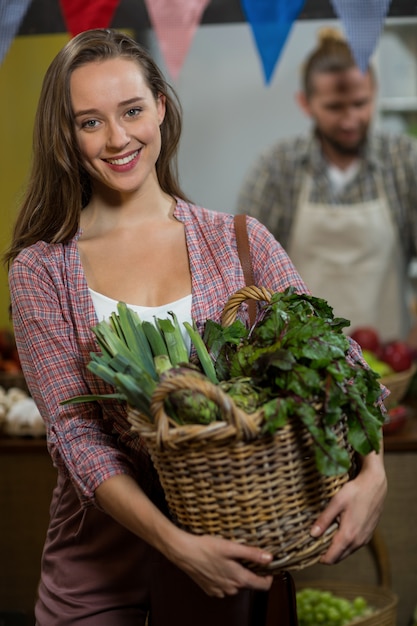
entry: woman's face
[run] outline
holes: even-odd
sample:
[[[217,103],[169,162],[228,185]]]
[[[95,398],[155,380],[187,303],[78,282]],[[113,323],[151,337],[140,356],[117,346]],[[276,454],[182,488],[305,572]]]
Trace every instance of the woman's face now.
[[[155,164],[159,156],[161,144],[160,127],[165,115],[165,100],[162,95],[155,99],[146,83],[139,65],[133,59],[117,58],[87,64],[76,69],[72,74],[70,84],[71,100],[74,117],[75,130],[85,169],[92,177],[93,188],[108,188],[121,193],[133,193],[144,186],[156,181]]]

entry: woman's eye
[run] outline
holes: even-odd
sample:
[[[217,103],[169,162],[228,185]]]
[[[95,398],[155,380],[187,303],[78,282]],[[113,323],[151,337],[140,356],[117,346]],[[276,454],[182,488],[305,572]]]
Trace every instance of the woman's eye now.
[[[99,123],[97,120],[93,120],[87,120],[82,122],[81,127],[84,128],[91,129],[96,127]]]
[[[130,117],[134,117],[139,115],[141,111],[141,109],[136,107],[137,108],[132,108],[127,111],[127,116]]]

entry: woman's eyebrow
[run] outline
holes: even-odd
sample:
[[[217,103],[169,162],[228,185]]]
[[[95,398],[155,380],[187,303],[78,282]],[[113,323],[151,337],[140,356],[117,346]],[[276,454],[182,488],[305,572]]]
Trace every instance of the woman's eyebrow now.
[[[137,96],[120,102],[118,105],[120,107],[127,106],[131,104],[138,103],[144,100],[144,98],[139,96]],[[95,108],[90,108],[92,109],[85,109],[75,112],[74,115],[76,117],[87,115],[95,114],[99,112],[99,109]]]

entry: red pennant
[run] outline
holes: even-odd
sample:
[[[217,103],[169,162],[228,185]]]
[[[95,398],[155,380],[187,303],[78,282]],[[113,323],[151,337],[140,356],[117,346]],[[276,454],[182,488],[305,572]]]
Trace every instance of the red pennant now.
[[[81,32],[94,28],[106,28],[110,26],[116,9],[121,0],[60,0],[60,4],[68,31],[73,37]]]
[[[162,54],[170,74],[176,79],[186,56],[197,28],[201,20],[202,15],[210,0],[145,0],[149,16],[161,49]]]

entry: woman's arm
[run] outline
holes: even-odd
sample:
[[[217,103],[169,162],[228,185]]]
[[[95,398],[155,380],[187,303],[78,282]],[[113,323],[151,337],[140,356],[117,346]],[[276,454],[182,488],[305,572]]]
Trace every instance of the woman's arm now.
[[[48,450],[56,466],[68,472],[83,506],[94,503],[94,492],[99,483],[113,475],[124,473],[137,476],[135,464],[141,450],[135,450],[129,455],[117,445],[118,437],[111,431],[114,424],[121,430],[124,425],[126,430],[129,426],[120,405],[106,403],[105,414],[98,403],[83,403],[75,405],[61,405],[61,401],[80,395],[112,391],[89,373],[86,368],[90,358],[90,350],[97,350],[82,300],[78,296],[77,285],[65,282],[65,273],[56,260],[52,263],[44,260],[47,255],[38,254],[36,250],[25,251],[15,260],[9,273],[9,280],[15,336],[24,373],[31,393],[45,422],[47,432]],[[75,315],[71,310],[68,291],[77,294]]]
[[[272,576],[259,576],[240,564],[240,560],[247,560],[259,565],[267,565],[273,557],[260,549],[243,545],[217,537],[192,535],[178,528],[150,501],[132,478],[126,475],[119,475],[106,480],[96,489],[96,500],[102,509],[124,526],[158,550],[178,567],[184,571],[209,595],[219,597],[236,594],[240,589],[249,588],[267,591],[272,583]]]

